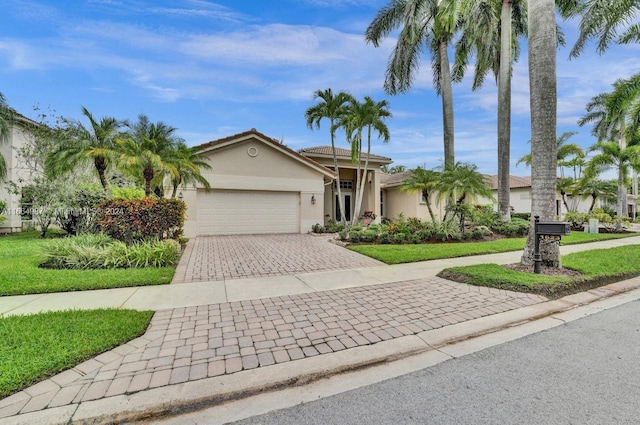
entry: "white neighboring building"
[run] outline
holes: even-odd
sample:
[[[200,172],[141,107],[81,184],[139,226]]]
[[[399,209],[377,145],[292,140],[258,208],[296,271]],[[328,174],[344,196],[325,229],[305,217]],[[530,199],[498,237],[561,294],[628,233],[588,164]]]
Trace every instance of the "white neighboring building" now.
[[[8,139],[0,143],[0,152],[5,160],[7,168],[7,174],[4,181],[0,181],[0,200],[7,201],[7,211],[2,215],[7,218],[4,222],[0,223],[0,233],[20,232],[22,228],[22,219],[21,214],[22,210],[21,195],[10,192],[8,182],[12,181],[16,183],[29,181],[29,171],[21,165],[19,159],[19,150],[27,144],[33,136],[32,129],[39,124],[14,111],[13,116],[8,122],[9,126],[9,132]]]

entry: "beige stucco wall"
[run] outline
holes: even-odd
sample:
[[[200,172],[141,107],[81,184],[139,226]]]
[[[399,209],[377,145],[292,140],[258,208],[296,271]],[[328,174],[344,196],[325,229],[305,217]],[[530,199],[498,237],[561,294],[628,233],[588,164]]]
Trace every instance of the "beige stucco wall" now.
[[[397,186],[388,188],[384,190],[384,209],[385,207],[384,216],[387,218],[392,219],[397,217],[401,212],[405,218],[414,217],[424,221],[431,221],[431,217],[428,210],[427,204],[421,201],[422,196],[420,192],[411,193],[404,191],[400,191]],[[436,196],[432,196],[431,207],[437,220],[441,220],[444,215],[444,203],[437,203]]]
[[[212,170],[201,170],[202,175],[209,181],[212,189],[263,191],[277,191],[296,192],[300,194],[300,232],[305,233],[311,230],[312,224],[323,223],[325,179],[322,173],[313,169],[301,160],[296,159],[257,139],[250,139],[206,152]],[[185,235],[190,238],[197,235],[196,215],[197,207],[197,197],[195,187],[183,190],[183,198],[187,206],[187,218],[185,224]],[[316,204],[311,203],[311,196],[315,196]]]
[[[0,152],[3,156],[5,160],[7,168],[7,175],[4,181],[0,182],[0,200],[7,201],[7,210],[3,215],[7,218],[4,222],[0,224],[0,232],[13,232],[20,231],[22,227],[21,210],[21,194],[14,194],[9,192],[7,182],[10,181],[23,185],[27,184],[30,179],[29,172],[19,160],[18,151],[30,140],[31,134],[20,125],[10,125],[9,130],[9,138],[4,143],[0,143]]]

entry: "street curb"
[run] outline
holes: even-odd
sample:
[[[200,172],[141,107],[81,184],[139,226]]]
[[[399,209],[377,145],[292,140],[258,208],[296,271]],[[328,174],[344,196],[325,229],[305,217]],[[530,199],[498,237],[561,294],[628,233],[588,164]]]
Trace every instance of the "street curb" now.
[[[337,375],[386,363],[434,350],[456,357],[455,353],[447,353],[448,346],[557,315],[558,324],[583,317],[585,313],[573,314],[571,310],[640,288],[640,278],[634,278],[558,299],[411,335],[384,341],[374,344],[231,374],[152,389],[131,394],[117,396],[0,419],[0,424],[87,424],[98,425],[137,421],[183,413],[217,405],[284,388],[302,385]]]

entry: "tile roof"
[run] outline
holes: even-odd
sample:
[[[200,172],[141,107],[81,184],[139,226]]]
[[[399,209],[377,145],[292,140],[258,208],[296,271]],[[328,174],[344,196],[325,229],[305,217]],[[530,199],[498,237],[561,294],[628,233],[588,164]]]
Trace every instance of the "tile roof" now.
[[[328,156],[332,157],[333,155],[331,146],[314,146],[316,147],[305,148],[298,151],[304,155],[312,155]],[[338,158],[351,158],[351,151],[347,149],[336,147],[336,154]],[[370,155],[370,159],[378,162],[391,163],[392,159],[387,157],[371,154]],[[361,153],[361,159],[366,159],[366,153]]]
[[[399,186],[411,171],[409,170],[399,173],[389,174],[385,173],[381,173],[381,185],[386,187]],[[527,176],[523,177],[510,175],[510,187],[511,189],[531,187],[531,177]],[[485,175],[486,178],[491,185],[492,190],[497,190],[497,175]]]
[[[380,181],[382,186],[388,187],[392,186],[396,186],[402,183],[402,182],[409,174],[411,170],[391,174],[385,173],[381,173]]]
[[[335,172],[328,168],[290,148],[285,145],[278,140],[265,135],[254,128],[234,135],[233,135],[201,144],[193,147],[201,151],[227,143],[235,141],[245,140],[252,136],[258,138],[267,143],[271,144],[278,149],[282,150],[294,157],[321,171],[325,174],[335,177]]]
[[[524,188],[531,187],[531,176],[526,176],[522,177],[518,176],[510,175],[510,189],[520,188]],[[487,175],[486,177],[490,180],[491,186],[493,190],[497,190],[498,185],[497,180],[498,175]]]

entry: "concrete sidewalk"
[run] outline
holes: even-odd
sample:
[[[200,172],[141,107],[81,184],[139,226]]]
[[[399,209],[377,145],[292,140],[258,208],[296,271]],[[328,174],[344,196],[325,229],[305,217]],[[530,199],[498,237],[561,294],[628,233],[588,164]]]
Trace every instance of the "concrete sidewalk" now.
[[[204,282],[181,283],[177,285],[169,285],[112,289],[4,297],[0,297],[0,316],[35,313],[54,310],[107,308],[128,308],[140,310],[160,310],[291,295],[396,282],[433,277],[443,269],[449,267],[485,263],[510,264],[520,261],[521,251],[473,256],[395,265],[305,273],[260,278],[232,279]],[[634,244],[640,244],[640,236],[576,245],[561,246],[561,254],[567,254],[580,251]]]
[[[138,419],[149,415],[164,414],[216,403],[261,391],[295,384],[432,349],[437,346],[483,334],[571,309],[577,306],[640,287],[640,277],[553,301],[538,296],[460,284],[435,277],[436,272],[447,266],[488,262],[517,262],[520,252],[353,270],[325,272],[282,277],[89,292],[15,297],[0,300],[15,303],[9,314],[60,308],[127,307],[157,310],[148,331],[141,337],[0,401],[0,423],[111,423]],[[640,236],[619,240],[563,247],[564,252],[640,243]],[[276,296],[262,295],[277,292]]]

